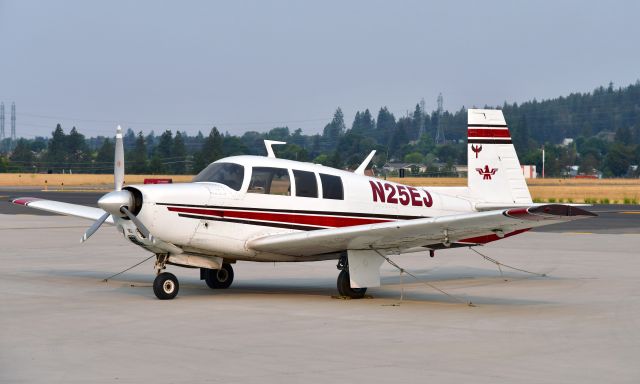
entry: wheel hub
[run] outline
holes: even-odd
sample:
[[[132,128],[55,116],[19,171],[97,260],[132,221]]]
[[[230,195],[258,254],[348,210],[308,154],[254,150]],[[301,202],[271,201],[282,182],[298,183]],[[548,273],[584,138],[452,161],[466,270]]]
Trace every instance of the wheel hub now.
[[[163,283],[163,289],[167,294],[171,294],[174,291],[175,287],[174,283],[170,280],[168,280]]]

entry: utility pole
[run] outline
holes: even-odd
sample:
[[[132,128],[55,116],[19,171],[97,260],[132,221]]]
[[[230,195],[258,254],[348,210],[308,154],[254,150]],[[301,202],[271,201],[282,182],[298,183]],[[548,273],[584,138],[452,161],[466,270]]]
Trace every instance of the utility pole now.
[[[543,144],[542,149],[542,177],[544,180],[545,176],[545,149]]]
[[[5,137],[5,111],[4,104],[2,101],[0,104],[0,143]]]
[[[16,113],[15,102],[12,102],[11,113],[11,147],[12,147],[16,140],[16,125],[15,127],[16,121]]]

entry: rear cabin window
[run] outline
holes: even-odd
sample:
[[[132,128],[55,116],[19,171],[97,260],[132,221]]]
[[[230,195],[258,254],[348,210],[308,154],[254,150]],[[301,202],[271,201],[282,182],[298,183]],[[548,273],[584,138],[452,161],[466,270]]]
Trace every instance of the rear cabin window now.
[[[306,171],[293,170],[294,177],[295,181],[296,191],[296,196],[303,197],[307,197],[318,198],[318,187],[316,178],[315,173]]]
[[[343,185],[340,177],[331,175],[324,174],[320,173],[320,177],[322,184],[323,194],[323,198],[330,199],[343,200],[344,196]]]
[[[192,182],[214,182],[223,184],[237,191],[239,191],[242,185],[244,178],[244,166],[233,163],[212,163],[193,178]]]
[[[250,193],[268,194],[277,195],[290,195],[291,185],[289,175],[287,169],[267,167],[253,167],[249,187],[247,192]]]

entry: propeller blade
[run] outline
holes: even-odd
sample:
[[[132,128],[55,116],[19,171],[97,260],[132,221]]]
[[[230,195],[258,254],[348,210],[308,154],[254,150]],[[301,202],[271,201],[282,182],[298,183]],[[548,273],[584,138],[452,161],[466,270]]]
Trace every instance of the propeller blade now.
[[[118,124],[115,143],[114,170],[114,178],[115,190],[119,192],[122,188],[124,183],[124,156],[123,141],[122,128]]]
[[[150,232],[135,215],[125,207],[121,207],[120,210],[128,216],[137,228],[139,232],[143,235],[144,238],[149,239],[150,237]]]
[[[84,234],[81,239],[81,243],[87,241],[89,237],[91,237],[111,214],[110,213],[106,213],[100,217],[90,228],[88,228]]]

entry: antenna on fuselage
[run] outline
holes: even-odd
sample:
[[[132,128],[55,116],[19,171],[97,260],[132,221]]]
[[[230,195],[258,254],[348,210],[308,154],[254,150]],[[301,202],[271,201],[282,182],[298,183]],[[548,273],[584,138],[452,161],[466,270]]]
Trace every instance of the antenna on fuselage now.
[[[364,175],[366,168],[375,154],[377,150],[373,150],[365,159],[360,165],[354,172],[356,174],[360,175]]]
[[[269,140],[264,140],[264,142],[267,152],[267,157],[274,158],[276,158],[275,154],[273,150],[272,145],[277,145],[286,144],[286,142]]]

